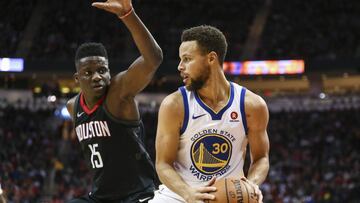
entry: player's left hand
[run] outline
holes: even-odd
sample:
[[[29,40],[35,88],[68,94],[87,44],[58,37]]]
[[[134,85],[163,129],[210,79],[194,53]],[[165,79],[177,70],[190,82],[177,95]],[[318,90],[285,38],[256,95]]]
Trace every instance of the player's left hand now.
[[[114,14],[120,17],[121,16],[122,16],[129,12],[132,8],[132,1],[130,0],[108,0],[105,2],[95,2],[91,5],[97,8],[102,9],[109,12]]]
[[[258,201],[258,203],[263,203],[263,196],[261,190],[260,190],[258,185],[244,177],[240,178],[245,181],[251,185],[253,187],[254,191],[255,192],[251,192],[250,194],[253,199],[257,199]]]

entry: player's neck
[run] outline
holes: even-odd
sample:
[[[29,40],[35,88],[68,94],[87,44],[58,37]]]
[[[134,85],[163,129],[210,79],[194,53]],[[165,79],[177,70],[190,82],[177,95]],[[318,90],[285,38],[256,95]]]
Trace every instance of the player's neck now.
[[[225,78],[225,76],[222,72],[219,74],[211,74],[208,80],[201,89],[198,90],[197,93],[199,95],[203,102],[204,102],[210,107],[214,110],[221,108],[223,104],[227,105],[226,104],[229,98],[230,92],[230,85],[229,81]]]
[[[102,97],[98,97],[90,96],[83,95],[84,97],[84,102],[86,106],[88,109],[92,109],[99,101],[99,99],[100,101]]]

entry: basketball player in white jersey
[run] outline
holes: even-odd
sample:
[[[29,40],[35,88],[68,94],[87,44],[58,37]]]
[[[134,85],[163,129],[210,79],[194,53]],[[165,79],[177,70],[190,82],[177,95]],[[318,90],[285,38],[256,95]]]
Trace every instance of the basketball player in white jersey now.
[[[266,178],[269,168],[269,142],[266,130],[269,116],[265,101],[259,96],[239,85],[228,81],[223,72],[222,66],[226,53],[227,45],[225,37],[222,32],[212,26],[198,26],[184,31],[182,35],[182,42],[179,49],[180,62],[178,67],[185,86],[165,98],[160,107],[156,143],[156,169],[162,184],[150,203],[157,203],[186,202],[191,203],[214,199],[216,197],[210,193],[217,189],[211,186],[217,179],[228,177],[244,178],[243,166],[246,152],[246,145],[250,144],[251,164],[246,178],[252,185],[259,201],[262,202],[262,194],[258,187]]]

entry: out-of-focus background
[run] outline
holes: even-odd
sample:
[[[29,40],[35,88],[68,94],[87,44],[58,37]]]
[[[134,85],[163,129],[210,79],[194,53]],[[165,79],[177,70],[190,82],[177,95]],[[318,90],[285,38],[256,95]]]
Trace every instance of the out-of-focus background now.
[[[314,0],[310,1],[262,0],[181,0],[133,0],[135,9],[163,49],[164,61],[151,83],[137,98],[147,133],[146,146],[154,159],[154,146],[158,107],[164,97],[182,85],[177,69],[180,38],[183,29],[202,24],[217,26],[226,35],[229,45],[228,54],[224,66],[228,79],[246,87],[264,98],[270,110],[270,119],[268,130],[271,146],[270,159],[271,165],[267,181],[261,186],[265,203],[356,203],[360,202],[360,42],[360,0]],[[106,46],[110,59],[111,74],[124,70],[139,54],[125,26],[114,16],[91,7],[91,1],[83,0],[64,1],[46,0],[0,1],[0,182],[8,202],[64,202],[74,197],[86,194],[90,189],[91,176],[80,152],[80,147],[64,106],[66,100],[78,93],[79,89],[73,81],[72,76],[75,71],[74,60],[75,50],[81,43],[92,41],[101,42]],[[245,172],[250,164],[247,157]]]

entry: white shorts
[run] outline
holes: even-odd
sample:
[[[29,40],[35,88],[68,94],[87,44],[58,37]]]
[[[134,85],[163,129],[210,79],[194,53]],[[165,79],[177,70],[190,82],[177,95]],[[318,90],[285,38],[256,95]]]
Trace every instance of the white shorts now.
[[[177,194],[172,191],[164,185],[160,185],[158,190],[156,191],[155,192],[154,198],[147,203],[185,203],[185,200]]]

